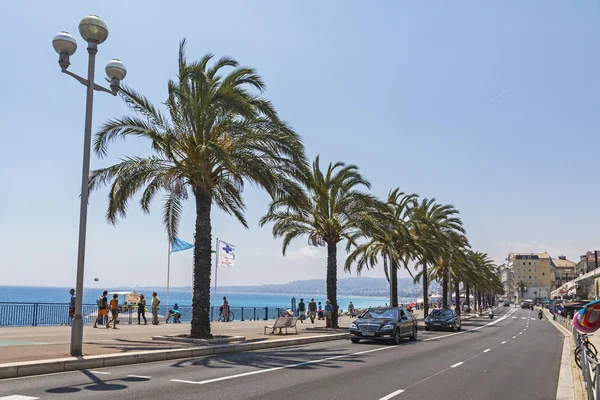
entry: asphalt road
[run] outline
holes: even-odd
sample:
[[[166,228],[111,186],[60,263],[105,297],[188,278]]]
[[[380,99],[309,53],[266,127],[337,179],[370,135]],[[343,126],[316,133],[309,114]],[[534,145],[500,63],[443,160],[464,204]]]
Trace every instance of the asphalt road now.
[[[377,400],[442,398],[447,399],[554,399],[556,395],[563,339],[550,321],[537,319],[537,312],[505,307],[495,319],[479,318],[463,323],[463,332],[419,332],[418,342],[407,341],[398,346],[366,341],[354,345],[347,340],[252,352],[227,354],[189,359],[13,379],[0,381],[0,399],[20,400],[31,399],[214,399],[373,399]]]

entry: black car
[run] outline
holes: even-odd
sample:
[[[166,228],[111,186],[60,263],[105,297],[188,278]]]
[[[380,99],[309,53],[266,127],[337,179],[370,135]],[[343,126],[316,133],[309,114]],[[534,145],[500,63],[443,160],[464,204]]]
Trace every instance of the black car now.
[[[461,330],[461,319],[459,314],[455,310],[445,309],[436,309],[431,312],[425,319],[425,330],[438,329],[450,329],[453,331],[457,330]]]
[[[401,307],[387,307],[385,308],[374,308],[370,309],[350,325],[350,333],[352,343],[357,343],[362,339],[373,339],[377,340],[386,339],[392,339],[395,344],[399,344],[403,338],[407,337],[412,341],[417,341],[417,323],[408,310]]]
[[[503,306],[506,307],[510,307],[510,302],[508,301],[504,301]]]

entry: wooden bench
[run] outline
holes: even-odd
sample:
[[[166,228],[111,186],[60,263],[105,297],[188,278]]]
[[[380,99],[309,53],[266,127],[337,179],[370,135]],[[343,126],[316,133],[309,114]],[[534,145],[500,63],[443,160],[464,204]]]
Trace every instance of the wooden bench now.
[[[270,329],[272,335],[277,329],[279,334],[282,334],[282,329],[285,329],[285,334],[288,334],[287,328],[294,328],[297,335],[298,331],[296,326],[298,319],[297,317],[281,317],[276,319],[275,323],[272,325],[266,325],[264,328],[264,334],[266,334],[267,329]]]

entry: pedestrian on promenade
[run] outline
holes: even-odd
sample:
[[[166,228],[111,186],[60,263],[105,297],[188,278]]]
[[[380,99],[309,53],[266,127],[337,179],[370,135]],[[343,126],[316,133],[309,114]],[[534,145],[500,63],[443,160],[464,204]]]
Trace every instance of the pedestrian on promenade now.
[[[325,310],[326,329],[327,328],[331,328],[332,326],[332,319],[333,307],[328,298],[326,301]]]
[[[113,325],[113,329],[118,329],[116,326],[118,318],[119,313],[118,298],[118,294],[114,293],[116,294],[113,294],[113,297],[110,302],[110,306],[112,317],[112,318],[107,324],[107,328],[109,325],[111,324],[109,323],[114,321]]]
[[[355,308],[352,302],[353,301],[350,301],[348,307],[348,311],[351,317],[355,317],[356,313],[355,312]]]
[[[72,321],[73,317],[74,319],[75,309],[75,302],[76,300],[75,291],[74,289],[70,289],[70,292],[69,292],[71,296],[70,298],[69,309],[69,320],[68,325],[71,325]]]
[[[104,318],[103,323],[105,323],[107,329],[108,327],[109,329],[108,314],[108,301],[107,296],[108,292],[105,290],[102,295],[97,299],[98,313],[98,314],[93,327],[97,329],[97,324],[100,318]]]
[[[157,325],[159,324],[159,320],[158,316],[159,306],[161,301],[158,297],[156,292],[153,292],[152,297],[151,307],[153,319],[152,323],[153,325]]]
[[[320,301],[319,303],[318,301],[318,320],[320,320],[324,319],[322,306]]]
[[[313,323],[314,325],[314,321],[316,316],[317,305],[313,297],[311,299],[308,305],[309,315],[312,324]]]
[[[306,306],[304,302],[303,298],[301,298],[299,303],[298,306],[299,315],[301,323],[303,323],[303,321],[306,317]]]
[[[138,314],[138,324],[141,324],[140,317],[143,318],[145,326],[147,324],[147,320],[145,316],[146,306],[146,301],[143,294],[140,294],[140,299],[138,302],[138,310],[137,308]]]
[[[223,297],[223,303],[221,308],[223,316],[223,319],[225,322],[229,322],[229,305],[227,300],[226,297]]]
[[[178,305],[176,302],[173,308],[174,309],[169,310],[169,313],[166,320],[166,322],[167,324],[169,320],[172,316],[173,318],[173,323],[180,323],[181,314],[179,310],[178,309]]]

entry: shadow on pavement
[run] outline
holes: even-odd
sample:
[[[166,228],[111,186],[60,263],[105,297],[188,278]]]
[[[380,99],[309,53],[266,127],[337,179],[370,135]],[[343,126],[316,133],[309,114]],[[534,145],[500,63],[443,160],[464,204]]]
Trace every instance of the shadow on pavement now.
[[[83,370],[81,372],[89,378],[94,383],[88,384],[89,383],[47,389],[46,392],[53,394],[70,394],[79,392],[83,390],[98,391],[98,392],[105,391],[113,391],[124,390],[128,388],[127,385],[115,383],[110,383],[108,382],[119,381],[134,382],[143,381],[149,379],[129,377],[120,379],[116,379],[104,381],[96,376],[90,371]]]
[[[207,356],[200,358],[183,360],[175,362],[172,366],[178,368],[192,366],[225,369],[233,368],[241,366],[245,366],[257,368],[271,368],[297,364],[334,357],[345,356],[330,361],[341,362],[365,362],[357,356],[348,355],[348,349],[333,350],[323,349],[314,349],[308,350],[304,347],[300,346],[293,346],[280,349],[274,349],[270,351],[233,353],[226,353],[221,355]],[[317,363],[311,363],[297,366],[294,368],[306,369],[325,368],[343,368],[340,366],[325,361]]]

